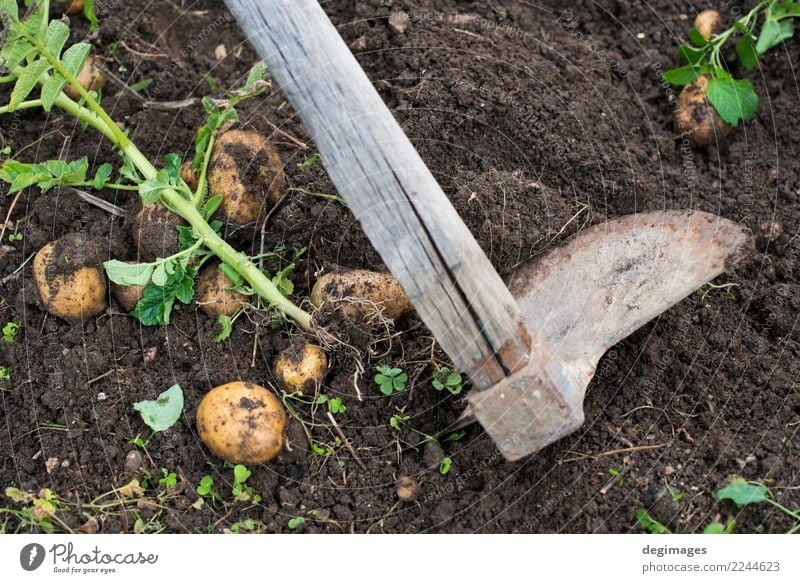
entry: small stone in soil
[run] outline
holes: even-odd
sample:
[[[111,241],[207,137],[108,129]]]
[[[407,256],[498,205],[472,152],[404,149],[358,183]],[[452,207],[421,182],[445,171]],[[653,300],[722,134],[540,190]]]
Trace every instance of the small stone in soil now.
[[[423,460],[426,467],[430,469],[438,467],[445,456],[444,452],[440,444],[434,441],[431,441],[426,444],[423,455]]]
[[[55,457],[51,457],[46,460],[45,464],[47,473],[49,474],[53,472],[58,465],[59,463],[59,459]]]
[[[419,485],[415,479],[409,476],[401,476],[396,483],[396,493],[398,498],[402,501],[413,501],[417,496],[419,492]]]
[[[391,27],[396,31],[401,34],[402,34],[407,30],[409,23],[410,18],[409,18],[408,14],[402,11],[397,11],[399,12],[394,12],[390,15],[388,20]]]
[[[132,474],[137,472],[142,467],[144,463],[142,454],[136,450],[130,450],[126,455],[124,466],[124,470],[126,474]]]

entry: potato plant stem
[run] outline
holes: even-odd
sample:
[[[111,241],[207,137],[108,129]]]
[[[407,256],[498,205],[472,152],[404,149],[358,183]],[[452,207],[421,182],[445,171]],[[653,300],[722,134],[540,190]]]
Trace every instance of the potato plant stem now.
[[[197,209],[202,205],[207,189],[207,171],[211,154],[215,143],[215,139],[213,133],[209,138],[209,142],[204,154],[203,164],[201,170],[198,180],[197,188],[194,197],[194,205]]]
[[[247,281],[255,292],[294,321],[305,330],[311,330],[311,316],[282,295],[275,284],[251,261],[247,255],[234,249],[216,233],[204,218],[194,204],[173,189],[164,189],[161,193],[161,200],[169,210],[176,213],[189,223],[208,248],[225,263],[229,265]],[[61,75],[75,88],[86,103],[85,107],[78,104],[63,93],[59,95],[55,102],[57,106],[95,128],[112,141],[131,161],[146,179],[154,178],[158,173],[156,168],[122,131],[88,91],[84,89],[58,59],[48,52],[38,39],[31,39],[57,72]]]

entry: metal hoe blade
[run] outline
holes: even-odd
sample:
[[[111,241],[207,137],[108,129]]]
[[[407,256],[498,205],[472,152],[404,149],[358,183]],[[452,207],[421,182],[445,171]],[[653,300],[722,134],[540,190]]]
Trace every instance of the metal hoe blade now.
[[[583,422],[583,397],[601,356],[613,345],[724,271],[727,261],[750,244],[749,231],[732,222],[700,211],[665,211],[632,215],[592,227],[556,250],[517,271],[509,282],[509,288],[519,304],[532,340],[530,364],[486,391],[474,391],[469,398],[471,411],[495,442],[505,457],[513,461],[536,451],[579,428]]]

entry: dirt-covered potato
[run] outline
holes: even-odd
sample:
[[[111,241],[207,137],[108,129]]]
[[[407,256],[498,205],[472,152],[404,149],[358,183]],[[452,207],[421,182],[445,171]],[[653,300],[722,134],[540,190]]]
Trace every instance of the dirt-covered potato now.
[[[71,233],[42,247],[34,258],[33,267],[34,278],[44,306],[53,315],[68,320],[78,320],[98,315],[106,309],[107,283],[102,264],[107,248],[103,240],[75,233]]]
[[[232,316],[247,302],[247,296],[238,292],[229,290],[234,284],[219,268],[219,263],[214,263],[206,266],[202,269],[196,280],[196,301],[201,311],[210,316]]]
[[[396,482],[396,493],[399,500],[404,501],[412,501],[416,499],[419,492],[419,484],[413,477],[407,476],[400,476]]]
[[[368,319],[381,310],[386,318],[395,319],[413,312],[413,306],[395,278],[390,274],[359,270],[326,274],[319,278],[314,285],[310,297],[312,304],[319,308],[327,304],[336,311],[347,317],[364,317]]]
[[[159,204],[149,204],[143,206],[133,219],[131,227],[131,235],[138,249],[140,258],[144,261],[151,262],[159,257],[164,258],[175,254],[180,251],[177,226],[186,225],[185,221]]]
[[[281,197],[284,174],[282,162],[276,150],[262,135],[254,131],[230,130],[220,136],[215,144],[208,171],[208,184],[211,195],[222,195],[221,211],[229,222],[239,225],[246,225],[264,217],[266,213]]]
[[[197,171],[193,168],[191,160],[190,160],[183,163],[180,169],[181,177],[186,184],[193,190],[197,189],[199,179]]]
[[[304,343],[301,347],[291,345],[280,354],[274,365],[274,371],[287,393],[303,392],[305,394],[313,394],[324,378],[328,364],[326,355],[320,347],[309,343]]]
[[[694,22],[694,26],[706,40],[710,40],[714,34],[720,31],[721,19],[719,12],[713,9],[706,9],[697,14]]]
[[[125,311],[130,312],[134,309],[143,296],[145,286],[135,285],[125,286],[111,282],[111,291],[118,303],[122,306]],[[136,262],[127,262],[132,264]]]
[[[86,59],[81,70],[76,77],[78,82],[85,90],[98,92],[102,90],[106,84],[106,80],[95,66],[96,60],[91,54]],[[81,98],[77,90],[70,85],[64,87],[64,92],[73,99],[78,100]]]
[[[213,454],[222,459],[231,463],[248,465],[265,463],[276,456],[282,448],[283,434],[286,418],[284,408],[278,399],[265,388],[249,382],[235,381],[213,388],[202,400],[196,413],[196,425],[200,438]]]
[[[673,119],[675,132],[682,136],[686,135],[694,146],[702,146],[721,141],[727,137],[733,128],[724,122],[706,97],[706,90],[709,80],[708,76],[702,75],[682,90],[675,108]]]

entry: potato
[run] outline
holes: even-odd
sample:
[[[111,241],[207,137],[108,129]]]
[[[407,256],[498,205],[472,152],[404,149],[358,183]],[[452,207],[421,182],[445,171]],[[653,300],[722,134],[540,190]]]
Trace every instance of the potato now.
[[[183,163],[180,169],[181,177],[186,184],[193,190],[197,190],[199,178],[197,172],[192,166],[191,160],[190,160]]]
[[[324,378],[328,364],[326,355],[320,347],[309,343],[304,343],[302,347],[292,345],[281,352],[274,366],[274,371],[287,393],[302,392],[306,394],[313,394]]]
[[[71,233],[42,247],[34,258],[33,267],[34,278],[44,306],[52,314],[66,320],[78,320],[98,315],[106,309],[107,282],[102,267],[106,245],[103,240],[75,233]]]
[[[711,9],[706,9],[697,14],[694,22],[694,26],[706,40],[710,40],[721,28],[721,18],[718,11]]]
[[[411,501],[415,500],[419,492],[419,484],[415,479],[409,476],[400,476],[396,482],[396,493],[399,500],[404,501]]]
[[[149,263],[159,257],[164,258],[180,252],[177,227],[187,224],[184,220],[168,210],[160,204],[144,204],[133,220],[131,234],[138,249],[140,258]]]
[[[235,381],[213,388],[202,400],[196,413],[196,425],[200,438],[213,454],[230,463],[248,465],[265,463],[275,457],[281,451],[286,417],[282,404],[270,391],[254,383],[239,381]]]
[[[369,318],[375,315],[378,310],[382,310],[385,316],[393,320],[413,312],[413,306],[395,278],[389,274],[373,272],[365,270],[353,270],[346,272],[325,274],[317,280],[312,290],[310,298],[313,305],[319,308],[327,304],[346,317],[351,318],[359,316]]]
[[[219,268],[219,263],[214,263],[203,268],[197,278],[196,285],[196,301],[199,307],[206,315],[215,317],[223,315],[232,316],[247,302],[247,296],[238,292],[227,290],[234,284]]]
[[[67,15],[72,16],[76,15],[82,12],[85,4],[84,0],[60,0],[60,3],[63,5],[64,11]]]
[[[130,312],[134,309],[143,296],[145,286],[136,285],[126,286],[117,284],[112,282],[111,287],[112,294],[125,311]],[[136,262],[129,262],[128,263],[133,264]]]
[[[732,130],[732,126],[726,124],[706,98],[706,89],[710,78],[703,74],[681,91],[674,113],[674,126],[676,133],[687,137],[694,146],[702,146],[720,141],[726,138]]]
[[[91,55],[86,58],[81,70],[76,77],[78,82],[85,90],[98,92],[102,90],[106,83],[106,79],[102,75],[95,67],[96,58]],[[80,100],[81,96],[75,88],[70,85],[66,85],[63,90],[68,96],[75,100]]]
[[[264,218],[268,209],[272,207],[281,197],[284,176],[282,162],[276,150],[262,135],[254,131],[230,130],[220,136],[214,146],[208,172],[208,184],[211,195],[222,195],[221,211],[229,222],[239,225],[244,225]]]

